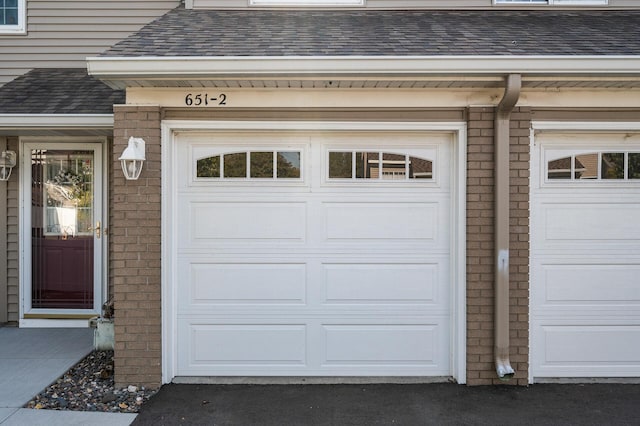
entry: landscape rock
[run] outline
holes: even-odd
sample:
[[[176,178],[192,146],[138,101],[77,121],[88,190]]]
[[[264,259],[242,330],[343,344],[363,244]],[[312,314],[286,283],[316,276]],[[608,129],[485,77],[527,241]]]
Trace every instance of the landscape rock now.
[[[26,404],[25,408],[80,411],[92,411],[134,413],[158,390],[132,385],[119,389],[115,388],[113,376],[113,351],[94,351],[65,373],[62,377],[42,391]]]

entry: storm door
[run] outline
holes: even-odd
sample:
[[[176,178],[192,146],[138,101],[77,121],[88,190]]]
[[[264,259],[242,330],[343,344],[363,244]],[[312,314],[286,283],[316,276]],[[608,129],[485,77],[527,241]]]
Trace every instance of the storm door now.
[[[43,144],[28,143],[23,151],[25,181],[23,185],[24,190],[25,222],[25,277],[24,318],[80,318],[98,313],[102,300],[101,294],[102,284],[102,243],[104,231],[102,221],[102,144]]]

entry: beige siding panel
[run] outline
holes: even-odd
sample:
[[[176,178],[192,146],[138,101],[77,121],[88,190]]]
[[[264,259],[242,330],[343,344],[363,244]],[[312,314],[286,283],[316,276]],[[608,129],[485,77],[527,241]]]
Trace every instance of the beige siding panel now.
[[[29,0],[27,8],[27,35],[13,36],[0,35],[0,86],[33,68],[42,67],[86,67],[86,56],[97,55],[151,21],[179,5],[180,0],[148,0],[114,1],[103,0],[67,1],[59,0],[39,1]]]
[[[93,30],[97,27],[110,26],[115,25],[119,27],[127,27],[131,25],[138,25],[142,16],[133,16],[121,17],[110,15],[108,16],[76,16],[72,17],[64,16],[38,16],[29,18],[29,25],[32,30],[39,28],[47,29],[50,31],[59,31],[60,25],[69,26],[70,30],[78,31],[78,28]],[[143,16],[142,18],[147,18]]]
[[[6,183],[4,184],[0,184],[0,250],[2,251],[2,255],[0,255],[0,323],[4,323],[7,322],[7,300],[8,286],[7,282],[8,270],[8,263],[6,254],[8,246],[7,239],[7,204],[8,200]],[[3,150],[7,148],[7,137],[0,137],[0,146]]]
[[[10,179],[7,183],[7,320],[10,322],[17,322],[19,318],[19,249],[18,215],[19,211],[18,204],[18,179]],[[8,140],[8,148],[17,152],[19,151],[18,138],[11,136]],[[18,163],[12,172],[17,176],[19,175],[19,164]]]
[[[640,116],[640,109],[624,108],[618,109],[614,108],[592,109],[578,109],[572,110],[568,109],[540,108],[533,108],[532,113],[532,120],[543,121],[620,121],[631,122],[638,121]]]
[[[43,20],[52,18],[62,18],[67,20],[71,19],[86,18],[90,18],[95,17],[97,11],[99,11],[101,16],[105,17],[118,17],[122,15],[121,11],[117,9],[83,9],[79,10],[59,9],[52,9],[50,10],[34,10],[29,13],[29,18],[33,21],[34,19]],[[130,9],[128,12],[128,17],[149,17],[149,12],[144,9]]]

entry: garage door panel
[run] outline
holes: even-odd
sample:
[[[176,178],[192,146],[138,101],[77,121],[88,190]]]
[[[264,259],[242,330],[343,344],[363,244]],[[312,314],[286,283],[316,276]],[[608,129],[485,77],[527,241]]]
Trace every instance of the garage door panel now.
[[[189,342],[178,342],[189,346],[190,354],[187,368],[200,365],[236,365],[240,364],[261,365],[288,365],[297,366],[306,364],[306,324],[208,324],[186,323],[187,330],[183,335],[189,338]]]
[[[582,241],[586,240],[605,241],[617,240],[627,241],[640,240],[640,221],[636,220],[640,215],[640,204],[630,203],[617,203],[610,200],[606,203],[554,204],[542,205],[545,212],[544,227],[544,236],[547,242],[560,241]]]
[[[439,364],[440,343],[438,338],[439,332],[438,324],[415,324],[377,325],[356,324],[358,325],[324,325],[323,329],[325,337],[325,358],[322,365],[385,365],[434,365]]]
[[[189,267],[190,297],[181,298],[185,303],[184,309],[189,305],[234,304],[304,304],[306,299],[306,264],[274,264],[262,263],[258,264],[244,263],[190,263]]]
[[[355,304],[366,303],[364,304],[411,303],[433,304],[438,301],[440,280],[439,281],[440,264],[323,264],[324,290],[324,300],[326,304],[340,304],[344,303]]]
[[[306,203],[289,203],[285,202],[277,203],[223,202],[191,203],[190,237],[194,240],[226,240],[230,241],[241,240],[246,242],[268,240],[304,241],[306,233]]]
[[[437,236],[436,231],[438,227],[438,208],[436,203],[363,203],[324,203],[323,206],[326,223],[326,240],[384,240],[388,241],[401,240],[426,240],[433,241]]]
[[[535,302],[541,307],[558,305],[603,304],[640,304],[640,279],[640,264],[603,264],[565,263],[560,265],[556,264],[540,264],[541,289],[544,290],[536,293],[539,298]]]
[[[245,374],[276,375],[291,375],[342,376],[365,375],[381,376],[390,375],[449,375],[448,351],[441,350],[448,345],[448,321],[446,317],[429,320],[422,319],[407,323],[394,318],[383,324],[370,322],[374,317],[337,323],[333,320],[307,319],[300,323],[287,323],[271,319],[256,323],[241,317],[232,323],[208,320],[184,319],[180,321],[178,347],[182,348],[183,356],[179,358],[179,369],[182,375],[241,375]]]
[[[538,338],[536,342],[539,346],[536,377],[552,377],[560,375],[564,377],[573,377],[640,376],[640,360],[637,355],[640,351],[640,322],[636,321],[636,325],[625,324],[611,325],[538,325]],[[562,323],[559,319],[555,324]]]

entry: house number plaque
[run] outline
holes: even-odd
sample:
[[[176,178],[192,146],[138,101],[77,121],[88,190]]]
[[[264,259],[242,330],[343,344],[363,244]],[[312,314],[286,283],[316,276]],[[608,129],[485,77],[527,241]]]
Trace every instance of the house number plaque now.
[[[226,105],[227,98],[226,94],[222,93],[214,95],[207,93],[188,93],[185,98],[185,105],[188,106],[222,106]]]

